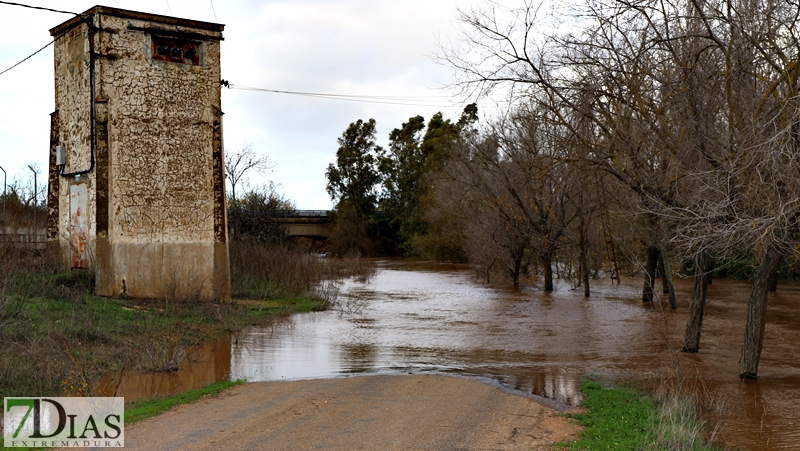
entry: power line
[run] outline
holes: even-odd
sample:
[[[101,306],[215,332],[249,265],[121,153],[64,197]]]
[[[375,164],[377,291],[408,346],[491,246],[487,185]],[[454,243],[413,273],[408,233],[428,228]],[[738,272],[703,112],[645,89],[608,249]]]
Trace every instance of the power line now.
[[[215,22],[218,23],[218,20],[216,15],[215,10],[213,3],[213,0],[210,0],[211,5],[213,14],[215,19]]]
[[[67,14],[71,14],[76,16],[83,17],[83,14],[76,13],[68,11],[59,10],[43,7],[41,7],[12,2],[4,1],[0,1],[0,4],[4,4],[8,5],[17,6],[33,9],[42,10],[59,13]]]
[[[168,9],[170,13],[170,15],[174,15],[173,14],[171,10],[171,8],[169,4],[168,0],[165,0],[166,3],[168,7]]]
[[[79,17],[86,17],[85,15],[68,11],[59,10],[43,7],[34,6],[30,5],[0,0],[0,4],[2,4],[14,6],[18,6],[26,8],[66,14],[70,14]],[[34,52],[17,63],[1,72],[0,71],[0,75],[2,75],[18,66],[31,58],[49,46],[52,45],[59,36],[56,36],[54,39],[44,46]]]
[[[249,91],[254,91],[293,95],[355,102],[415,106],[444,107],[453,105],[439,101],[441,103],[435,104],[426,104],[419,102],[431,101],[436,102],[435,98],[442,98],[447,96],[389,96],[383,95],[377,96],[337,94],[294,91],[279,90],[238,85],[231,84],[227,82],[223,82],[223,86],[233,89]]]
[[[55,42],[55,39],[54,39],[44,46],[22,60],[5,70],[1,72],[0,71],[0,75],[2,75],[26,61],[34,56]]]

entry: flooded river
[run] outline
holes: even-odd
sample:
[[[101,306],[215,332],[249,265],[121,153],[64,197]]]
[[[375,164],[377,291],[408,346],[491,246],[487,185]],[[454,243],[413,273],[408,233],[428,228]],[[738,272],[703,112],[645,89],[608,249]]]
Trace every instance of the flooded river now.
[[[676,280],[679,303],[676,313],[640,303],[641,279],[623,279],[622,285],[611,285],[609,280],[593,281],[591,299],[561,280],[555,293],[544,293],[534,287],[518,288],[477,284],[474,273],[465,266],[390,260],[381,260],[378,274],[369,283],[347,282],[342,290],[343,301],[363,309],[358,313],[324,312],[296,315],[271,327],[252,330],[234,339],[228,338],[202,349],[182,371],[164,375],[126,375],[117,395],[135,397],[156,392],[166,394],[229,377],[258,381],[336,377],[364,373],[393,374],[435,372],[488,377],[511,389],[542,396],[573,406],[580,402],[579,381],[584,375],[649,384],[679,372],[684,380],[705,394],[704,401],[713,408],[705,414],[721,443],[742,450],[800,450],[800,284],[784,282],[770,298],[766,339],[757,381],[738,380],[738,360],[743,338],[749,283],[745,281],[716,280],[709,288],[709,297],[700,353],[692,356],[670,351],[680,348],[686,322],[692,280]]]

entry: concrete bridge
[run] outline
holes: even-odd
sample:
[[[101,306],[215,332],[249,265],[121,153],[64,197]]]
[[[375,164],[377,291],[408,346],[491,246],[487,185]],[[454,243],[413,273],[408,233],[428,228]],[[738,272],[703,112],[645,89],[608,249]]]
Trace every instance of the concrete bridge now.
[[[325,210],[266,210],[264,211],[249,211],[244,214],[248,217],[262,219],[266,221],[274,221],[285,226],[286,235],[292,237],[304,237],[319,240],[324,240],[331,236],[331,223],[329,212]]]

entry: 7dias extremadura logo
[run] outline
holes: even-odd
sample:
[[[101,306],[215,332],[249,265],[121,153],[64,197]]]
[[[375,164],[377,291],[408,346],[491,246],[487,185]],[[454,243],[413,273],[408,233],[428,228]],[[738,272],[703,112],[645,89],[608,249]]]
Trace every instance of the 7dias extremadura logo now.
[[[22,397],[5,397],[4,402],[4,447],[124,447],[124,397],[60,397],[44,398]]]

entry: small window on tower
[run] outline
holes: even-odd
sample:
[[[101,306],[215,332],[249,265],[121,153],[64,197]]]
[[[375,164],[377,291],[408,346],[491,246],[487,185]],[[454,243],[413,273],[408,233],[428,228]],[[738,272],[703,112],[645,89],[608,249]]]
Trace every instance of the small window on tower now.
[[[199,65],[199,43],[183,41],[179,39],[160,37],[162,36],[152,36],[153,46],[153,59],[162,61],[186,64],[195,65]]]

